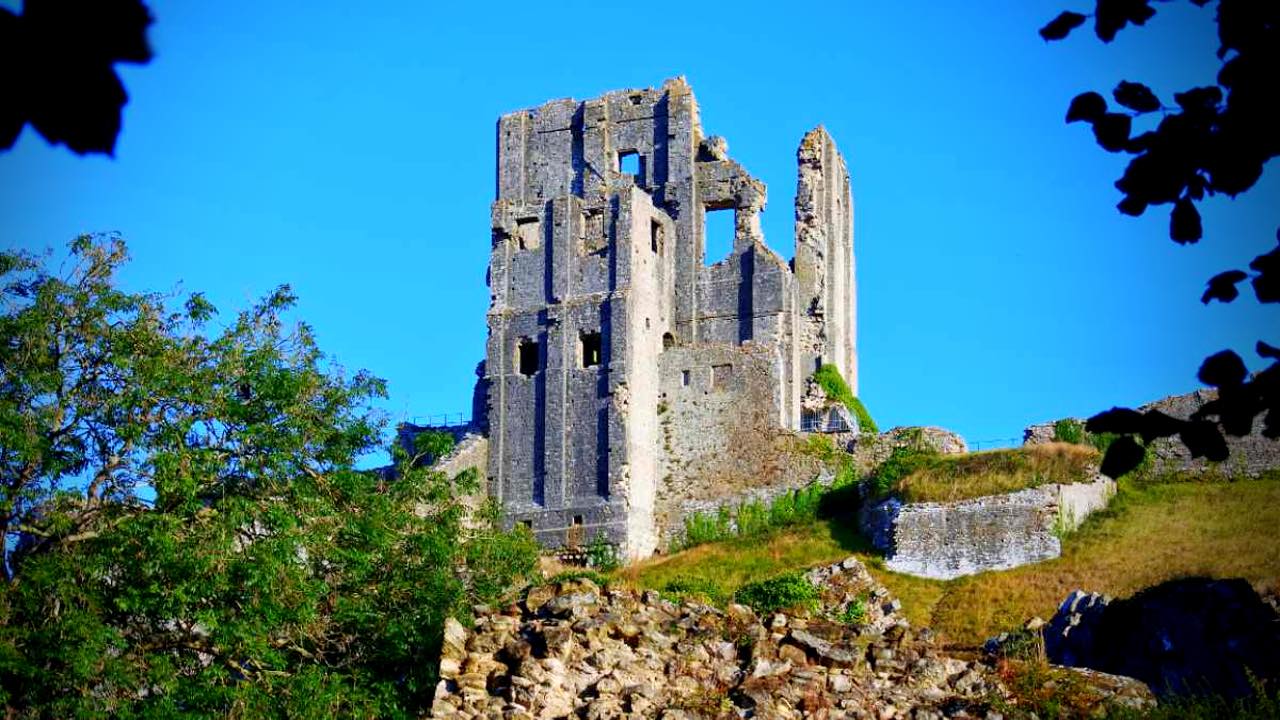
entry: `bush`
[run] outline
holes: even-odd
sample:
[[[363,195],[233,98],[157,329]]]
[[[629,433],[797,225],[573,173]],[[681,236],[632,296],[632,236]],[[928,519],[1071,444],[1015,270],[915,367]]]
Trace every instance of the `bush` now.
[[[1054,433],[1053,437],[1054,441],[1075,444],[1084,444],[1086,435],[1083,423],[1075,419],[1067,418],[1056,421],[1054,425]]]
[[[588,580],[602,588],[607,586],[611,583],[611,579],[607,576],[594,570],[578,569],[565,571],[552,576],[545,581],[545,584],[552,584],[576,580]]]
[[[871,487],[874,497],[883,497],[894,491],[901,480],[917,470],[926,466],[938,458],[939,454],[930,447],[923,445],[895,447],[886,461],[876,470],[872,480]]]
[[[815,608],[818,600],[818,590],[799,573],[789,573],[764,580],[746,584],[739,588],[733,597],[737,602],[751,606],[760,614],[767,614],[794,607]]]
[[[867,606],[866,601],[862,598],[855,598],[843,610],[838,617],[839,621],[850,626],[859,626],[865,622],[867,611]]]
[[[824,364],[814,373],[813,378],[822,388],[829,399],[841,402],[853,413],[857,420],[861,431],[878,434],[879,430],[864,404],[853,393],[835,365],[829,364]]]
[[[607,573],[617,569],[621,565],[616,546],[608,542],[602,534],[598,534],[586,548],[588,566],[602,573]]]

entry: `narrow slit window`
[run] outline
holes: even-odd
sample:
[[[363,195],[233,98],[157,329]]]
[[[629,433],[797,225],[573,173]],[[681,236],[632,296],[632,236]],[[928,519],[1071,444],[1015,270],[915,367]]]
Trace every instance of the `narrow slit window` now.
[[[690,376],[691,374],[689,370],[681,370],[681,380],[682,386],[687,387],[690,383]]]
[[[602,361],[602,341],[600,332],[586,332],[581,334],[580,338],[582,367],[586,368],[600,365]]]
[[[518,344],[517,350],[518,362],[518,367],[520,374],[527,376],[535,375],[539,369],[539,342],[530,338],[522,338]]]
[[[654,254],[661,255],[664,253],[664,231],[660,222],[651,219],[651,250]]]

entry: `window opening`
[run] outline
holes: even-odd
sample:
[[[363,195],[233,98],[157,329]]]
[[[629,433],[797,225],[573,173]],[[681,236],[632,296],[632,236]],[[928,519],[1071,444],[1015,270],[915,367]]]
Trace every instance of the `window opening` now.
[[[541,243],[541,234],[540,221],[536,218],[527,218],[517,220],[517,228],[518,248],[521,250],[531,250],[539,248]]]
[[[539,345],[538,341],[528,338],[522,338],[518,345],[518,367],[520,374],[527,376],[532,376],[539,370]]]
[[[728,386],[732,373],[732,365],[726,364],[714,365],[712,368],[712,389],[717,390],[721,390]]]
[[[656,254],[661,255],[664,253],[664,230],[660,222],[655,219],[651,219],[651,251]]]
[[[688,387],[690,383],[690,376],[691,374],[689,370],[681,370],[681,378],[682,386]]]
[[[600,365],[602,361],[602,340],[600,332],[585,332],[580,335],[581,353],[581,366],[585,368]]]
[[[728,257],[734,247],[735,227],[735,212],[732,208],[716,209],[709,209],[705,213],[704,237],[705,245],[704,264],[710,266]]]
[[[618,154],[618,164],[619,172],[624,175],[628,175],[633,177],[637,185],[644,185],[643,170],[643,160],[639,153],[633,150],[631,151],[620,151]]]
[[[669,349],[675,346],[675,339],[672,333],[668,332],[663,334],[663,350]]]

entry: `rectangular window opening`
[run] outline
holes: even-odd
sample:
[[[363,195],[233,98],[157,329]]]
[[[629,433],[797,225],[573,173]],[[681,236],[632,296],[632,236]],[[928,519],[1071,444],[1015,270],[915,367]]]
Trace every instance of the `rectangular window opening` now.
[[[600,332],[584,332],[580,336],[582,368],[585,368],[600,365],[602,361],[602,340]]]
[[[704,264],[709,266],[727,258],[733,250],[736,229],[735,212],[733,208],[708,208],[705,213],[704,237],[705,245]]]
[[[681,380],[682,386],[688,387],[690,383],[690,376],[691,374],[689,370],[681,370]]]
[[[538,218],[525,218],[517,220],[517,231],[518,249],[523,250],[533,250],[539,248],[541,244],[541,225]]]
[[[533,526],[533,521],[530,519],[527,519],[519,521],[519,525],[527,529],[532,530]]]
[[[517,347],[518,367],[520,374],[527,376],[531,376],[537,373],[540,363],[539,341],[529,338],[522,338],[519,342]]]
[[[619,151],[618,156],[618,171],[624,175],[628,175],[633,177],[637,185],[643,185],[644,181],[643,172],[644,168],[643,157],[636,151],[631,150],[627,151]]]
[[[572,519],[572,526],[584,526],[584,515],[574,515]]]
[[[729,385],[732,374],[732,365],[726,364],[714,365],[712,368],[712,389],[717,390],[723,390]]]

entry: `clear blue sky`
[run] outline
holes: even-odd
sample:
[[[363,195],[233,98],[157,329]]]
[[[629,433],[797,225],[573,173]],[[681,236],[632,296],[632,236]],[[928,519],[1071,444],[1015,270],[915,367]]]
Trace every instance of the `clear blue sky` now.
[[[1161,93],[1211,79],[1216,69],[1211,10],[1161,3],[1156,19],[1105,47],[1083,28],[1065,42],[1046,46],[1035,31],[1061,10],[1086,0],[967,3],[842,2],[824,10],[816,3],[534,4],[383,2],[155,2],[152,64],[120,67],[130,96],[116,158],[79,158],[26,130],[13,151],[0,155],[0,241],[9,247],[60,248],[79,231],[120,231],[135,257],[123,279],[129,288],[203,290],[227,314],[283,283],[292,284],[323,348],[348,368],[366,368],[389,381],[391,419],[468,409],[475,363],[483,357],[495,122],[499,114],[561,97],[587,98],[684,74],[699,100],[705,131],[727,137],[732,155],[770,186],[764,228],[771,247],[791,257],[796,144],[807,129],[825,123],[849,161],[855,198],[861,394],[882,426],[936,423],[976,440],[1015,437],[1030,422],[1138,403],[1194,388],[1199,359],[1226,346],[1245,352],[1274,322],[1247,293],[1232,306],[1202,307],[1197,297],[1210,274],[1241,265],[1273,244],[1280,188],[1274,172],[1239,201],[1216,198],[1204,207],[1207,240],[1181,249],[1167,239],[1167,212],[1131,219],[1114,210],[1123,158],[1097,149],[1086,126],[1062,123],[1068,101],[1081,90],[1112,88],[1120,79],[1145,80]]]

